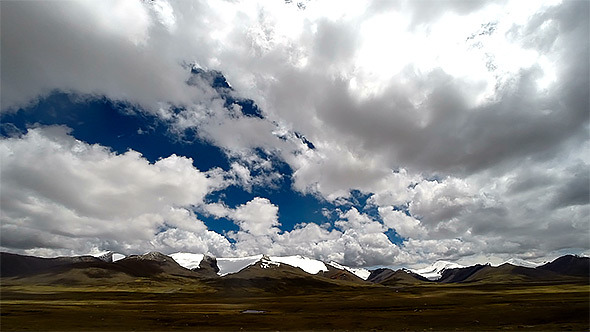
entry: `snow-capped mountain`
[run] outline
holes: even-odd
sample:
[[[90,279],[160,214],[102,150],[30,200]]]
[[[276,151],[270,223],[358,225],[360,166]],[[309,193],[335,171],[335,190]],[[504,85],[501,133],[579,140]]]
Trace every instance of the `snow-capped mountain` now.
[[[318,260],[313,259],[305,257],[298,255],[294,256],[287,256],[283,257],[277,256],[273,256],[269,257],[270,261],[284,264],[299,268],[308,273],[313,274],[317,274],[321,271],[325,272],[329,270],[324,263]]]
[[[238,258],[216,258],[200,254],[178,253],[167,256],[158,252],[152,252],[141,255],[131,255],[121,259],[112,252],[100,253],[100,258],[88,255],[84,256],[44,258],[7,253],[0,253],[0,277],[26,276],[47,273],[47,283],[65,279],[63,273],[80,282],[106,282],[106,279],[132,281],[138,277],[145,278],[157,277],[164,278],[168,276],[179,277],[200,278],[221,287],[243,287],[245,278],[256,282],[257,288],[270,289],[283,289],[286,284],[275,281],[282,279],[289,280],[287,284],[297,279],[297,287],[304,285],[315,287],[320,284],[331,285],[362,283],[367,282],[380,285],[397,287],[431,282],[443,283],[476,282],[508,283],[513,282],[575,280],[582,277],[587,278],[590,270],[590,258],[568,255],[560,257],[551,262],[534,268],[504,264],[496,267],[489,264],[480,264],[464,267],[458,264],[444,261],[439,261],[426,268],[413,270],[381,268],[369,271],[347,267],[337,263],[326,264],[317,260],[300,256],[272,256],[260,255]],[[74,273],[86,267],[93,270],[86,274]],[[511,260],[507,263],[523,264],[518,260]],[[268,284],[267,280],[275,280]],[[97,269],[103,272],[97,274]]]
[[[203,260],[208,259],[206,266],[211,265],[212,268],[208,268],[209,272],[215,275],[223,276],[236,273],[250,266],[260,263],[260,267],[265,268],[276,267],[282,264],[300,269],[308,273],[313,275],[335,269],[349,272],[363,280],[368,280],[372,272],[363,268],[353,268],[334,262],[325,263],[321,261],[299,255],[291,256],[269,256],[260,254],[258,255],[243,257],[215,258],[201,254],[182,252],[179,252],[168,255],[181,266],[190,270],[194,270],[201,269]],[[419,269],[406,269],[407,271],[421,276],[431,281],[435,281],[440,280],[444,272],[451,269],[464,268],[463,265],[447,261],[438,261],[427,267]],[[116,262],[123,259],[127,256],[111,251],[105,251],[91,255],[107,262]],[[543,264],[528,261],[523,259],[516,258],[512,258],[499,265],[490,265],[496,267],[507,263],[516,266],[531,268],[535,268]]]
[[[187,253],[183,252],[174,253],[169,255],[171,257],[181,266],[188,269],[192,269],[199,268],[202,261],[205,255],[201,254]]]
[[[262,254],[258,255],[245,257],[229,258],[217,258],[217,264],[219,268],[218,275],[222,276],[233,273],[236,273],[249,266],[254,264],[259,261],[263,258]]]
[[[411,272],[418,274],[432,281],[440,279],[444,271],[446,270],[458,268],[462,268],[467,267],[456,263],[445,261],[438,261],[430,266],[420,269],[410,269]],[[542,264],[532,262],[517,258],[512,258],[500,264],[491,266],[500,266],[507,263],[516,266],[531,268],[536,268]]]
[[[412,272],[422,276],[430,280],[437,280],[441,278],[444,271],[450,269],[459,268],[463,268],[464,266],[456,263],[445,261],[438,261],[428,267],[420,269],[416,269],[410,270]]]
[[[354,274],[355,275],[364,280],[368,279],[371,273],[369,270],[362,268],[353,268],[346,266],[342,265],[332,261],[333,262],[327,263],[331,266],[337,269],[344,270]]]
[[[290,266],[299,268],[308,273],[312,274],[316,274],[322,271],[328,271],[328,269],[323,262],[298,255],[296,256],[274,256],[257,255],[253,256],[236,258],[217,258],[217,265],[219,268],[218,274],[222,276],[229,274],[236,273],[262,260],[263,266],[286,264]],[[184,260],[183,262],[178,261],[179,265],[188,264]],[[179,257],[189,257],[185,255]],[[174,255],[170,255],[175,259]],[[196,260],[197,256],[193,256]]]
[[[218,275],[222,276],[238,272],[249,266],[261,261],[266,265],[277,265],[284,264],[301,269],[310,274],[316,274],[328,271],[326,264],[320,261],[299,255],[291,256],[268,256],[260,254],[260,255],[232,258],[217,258],[216,263],[219,268]],[[181,266],[190,270],[200,268],[201,263],[206,256],[201,254],[182,252],[179,252],[167,255],[172,258]],[[102,252],[93,256],[108,262],[114,262],[127,257],[121,254],[110,252]],[[342,266],[335,266],[335,262],[332,266],[341,269],[346,269],[350,272],[357,271],[357,273],[366,274],[370,273],[361,269],[354,269]]]
[[[537,263],[529,261],[522,259],[516,258],[512,258],[499,265],[508,263],[509,264],[516,266],[526,267],[531,268],[535,268],[543,264],[541,263]]]
[[[92,256],[96,257],[106,262],[112,263],[125,258],[126,256],[122,254],[110,251],[104,251],[106,252],[102,252],[92,255]]]

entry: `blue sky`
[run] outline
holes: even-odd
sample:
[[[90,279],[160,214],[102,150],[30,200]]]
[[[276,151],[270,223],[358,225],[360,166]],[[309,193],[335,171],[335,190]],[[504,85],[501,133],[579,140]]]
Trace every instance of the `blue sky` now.
[[[219,168],[226,172],[230,170],[231,158],[218,147],[200,138],[198,134],[187,130],[182,136],[170,131],[167,123],[156,117],[145,113],[131,105],[105,99],[88,99],[56,91],[34,105],[2,116],[2,125],[0,131],[4,137],[26,134],[29,127],[64,126],[70,128],[72,137],[90,144],[97,144],[107,147],[114,152],[121,154],[129,150],[137,151],[151,163],[174,154],[191,158],[194,167],[203,171]],[[325,200],[321,196],[295,191],[292,187],[292,169],[277,156],[267,155],[262,151],[254,151],[274,163],[274,170],[282,176],[270,186],[255,186],[247,188],[235,185],[209,193],[205,200],[212,202],[222,202],[231,208],[244,204],[258,196],[267,198],[274,204],[279,206],[278,215],[282,230],[291,231],[298,223],[309,222],[332,225],[338,216],[333,212],[341,205]],[[222,234],[240,229],[228,218],[216,218],[197,208],[193,210],[209,229]],[[379,220],[379,213],[366,201],[370,194],[364,194],[358,191],[352,191],[345,204],[345,208],[354,207]],[[253,100],[244,99],[239,101],[244,115],[262,117]],[[393,229],[386,233],[391,241],[398,244],[402,243],[402,239]],[[313,143],[306,141],[303,135],[298,134],[300,140],[313,147]],[[213,73],[220,80],[224,80],[221,73]],[[329,210],[330,214],[321,212]]]
[[[149,1],[61,2],[2,2],[2,67],[0,210],[2,250],[46,256],[96,253],[107,249],[129,254],[149,251],[209,253],[216,256],[277,255],[302,255],[353,266],[418,266],[441,259],[467,264],[516,258],[544,261],[565,253],[589,254],[590,246],[589,100],[588,60],[588,2],[547,1],[524,5],[520,2],[442,2],[370,1],[343,3],[328,1],[281,2],[200,1],[190,2]]]

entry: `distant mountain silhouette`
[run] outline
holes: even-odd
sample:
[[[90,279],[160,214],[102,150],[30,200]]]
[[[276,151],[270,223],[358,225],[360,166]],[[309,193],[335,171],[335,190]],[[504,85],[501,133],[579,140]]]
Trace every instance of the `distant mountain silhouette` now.
[[[554,272],[537,269],[513,265],[505,263],[497,267],[486,265],[476,271],[464,280],[466,282],[484,281],[491,282],[510,282],[533,281],[542,281],[555,280],[564,277]]]
[[[34,281],[52,283],[82,283],[100,280],[104,282],[130,281],[137,277],[163,278],[176,276],[185,277],[199,278],[200,274],[181,267],[171,258],[159,253],[150,253],[143,255],[133,255],[112,263],[106,262],[98,258],[90,256],[50,258],[43,258],[6,253],[0,253],[1,267],[0,273],[1,277],[13,277],[28,278]]]
[[[480,270],[487,266],[485,265],[477,264],[477,265],[461,268],[450,269],[443,271],[442,275],[438,282],[449,283],[462,282],[466,280],[475,273]]]
[[[176,280],[199,280],[218,290],[240,293],[245,292],[263,292],[296,294],[314,290],[328,290],[335,287],[390,286],[408,286],[426,283],[490,283],[587,281],[590,274],[590,258],[569,255],[558,258],[552,262],[536,268],[517,266],[506,263],[496,267],[488,265],[477,265],[461,268],[445,269],[439,281],[430,281],[422,276],[405,269],[395,271],[387,268],[372,270],[366,281],[347,270],[328,265],[326,270],[322,270],[315,274],[307,272],[301,268],[274,261],[266,256],[235,273],[218,276],[219,268],[214,257],[204,256],[198,267],[190,270],[179,265],[173,258],[157,252],[152,252],[142,255],[132,255],[114,262],[106,262],[98,258],[90,256],[43,258],[6,253],[0,253],[0,277],[5,278],[19,278],[33,283],[98,284],[133,282],[138,278],[157,281]]]
[[[397,270],[395,271],[391,269],[387,268],[381,268],[372,271],[367,280],[374,283],[391,286],[396,285],[404,285],[420,283],[425,282],[429,282],[428,279],[412,272],[404,269]]]
[[[132,255],[111,264],[122,267],[131,275],[143,277],[149,277],[161,274],[166,274],[174,276],[193,277],[198,277],[200,274],[182,267],[170,257],[157,252],[151,252],[143,255]]]
[[[534,268],[513,265],[508,263],[495,267],[488,265],[478,265],[462,268],[449,269],[444,271],[441,278],[438,282],[444,283],[473,282],[492,282],[496,283],[509,282],[557,281],[575,277],[588,277],[589,259],[570,255],[559,258],[553,262]]]
[[[209,277],[214,278],[219,277],[217,273],[220,271],[219,267],[218,267],[216,258],[214,257],[209,256],[205,255],[203,259],[200,263],[198,268],[190,269],[193,271],[204,277]]]
[[[353,287],[357,287],[363,285],[372,285],[346,271],[335,271],[320,272],[316,274],[311,274],[306,272],[300,268],[281,263],[271,261],[266,257],[264,257],[257,262],[248,266],[237,273],[229,274],[217,279],[212,279],[206,280],[207,284],[223,291],[232,293],[236,296],[240,294],[253,292],[258,293],[287,294],[304,294],[309,292],[324,291],[329,291],[340,288]]]
[[[357,283],[365,283],[367,282],[356,275],[348,271],[343,269],[339,269],[327,264],[328,270],[329,271],[319,272],[318,275],[334,280],[340,280]]]
[[[44,258],[31,256],[27,256],[3,252],[0,252],[0,277],[8,277],[34,275],[40,273],[60,267],[67,266],[79,263],[98,263],[102,262],[100,259],[90,256],[65,257],[49,258]]]
[[[571,255],[566,255],[561,257],[560,257],[551,262],[544,265],[538,267],[538,269],[550,271],[565,275],[585,277],[590,277],[590,257],[582,257]]]
[[[369,281],[375,283],[379,283],[381,282],[394,273],[394,270],[387,268],[377,268],[379,269],[371,270],[371,273],[367,279],[367,281]]]

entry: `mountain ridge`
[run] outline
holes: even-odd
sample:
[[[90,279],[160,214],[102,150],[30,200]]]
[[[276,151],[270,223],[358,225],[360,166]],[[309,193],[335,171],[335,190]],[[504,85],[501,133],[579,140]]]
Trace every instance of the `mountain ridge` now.
[[[49,280],[86,280],[84,276],[107,279],[111,276],[125,280],[136,277],[149,278],[161,278],[178,277],[204,280],[225,279],[230,284],[244,284],[243,280],[254,279],[258,280],[299,279],[303,283],[307,282],[312,283],[374,284],[386,286],[409,285],[427,283],[453,283],[535,281],[555,281],[561,278],[590,278],[590,258],[568,255],[560,257],[549,263],[534,268],[518,266],[507,263],[497,266],[477,264],[465,267],[454,267],[448,262],[438,263],[436,272],[440,274],[440,278],[434,279],[425,277],[414,270],[382,268],[371,270],[366,278],[362,278],[349,270],[353,269],[337,264],[326,263],[301,256],[289,256],[281,257],[260,255],[243,258],[217,258],[205,255],[184,253],[167,255],[157,252],[151,252],[141,255],[131,255],[116,261],[89,256],[45,258],[1,252],[0,257],[0,277],[5,278],[24,278],[33,276],[46,275]],[[174,255],[182,264],[176,261]]]

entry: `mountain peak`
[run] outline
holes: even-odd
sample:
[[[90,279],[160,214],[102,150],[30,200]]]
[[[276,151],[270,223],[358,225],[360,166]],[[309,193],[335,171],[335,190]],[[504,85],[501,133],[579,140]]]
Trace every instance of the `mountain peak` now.
[[[558,258],[551,262],[538,267],[538,269],[548,270],[551,271],[567,275],[582,276],[590,276],[590,258],[572,255],[566,255]]]
[[[171,258],[159,252],[149,252],[143,255],[131,256],[141,260],[150,260],[160,262],[165,262],[170,261]]]
[[[510,258],[510,259],[504,262],[503,264],[507,264],[506,263],[516,266],[526,267],[530,268],[534,268],[540,265],[542,265],[541,264],[528,261],[523,259],[515,258]]]
[[[437,280],[441,278],[444,271],[451,269],[462,268],[465,266],[459,264],[447,261],[439,260],[441,261],[437,261],[430,266],[420,269],[409,270],[412,272],[428,279],[429,280]]]
[[[310,274],[317,274],[320,272],[327,272],[328,270],[327,266],[321,261],[309,258],[299,255],[293,256],[276,256],[268,257],[271,262],[287,264],[288,265],[299,268],[304,271]]]
[[[100,253],[92,256],[99,258],[99,259],[108,263],[112,263],[122,259],[126,257],[125,255],[111,251],[107,251],[107,252]]]
[[[344,270],[345,270],[351,273],[364,280],[367,280],[371,274],[372,273],[368,270],[363,268],[353,268],[339,264],[339,263],[332,261],[327,264],[337,269]]]

